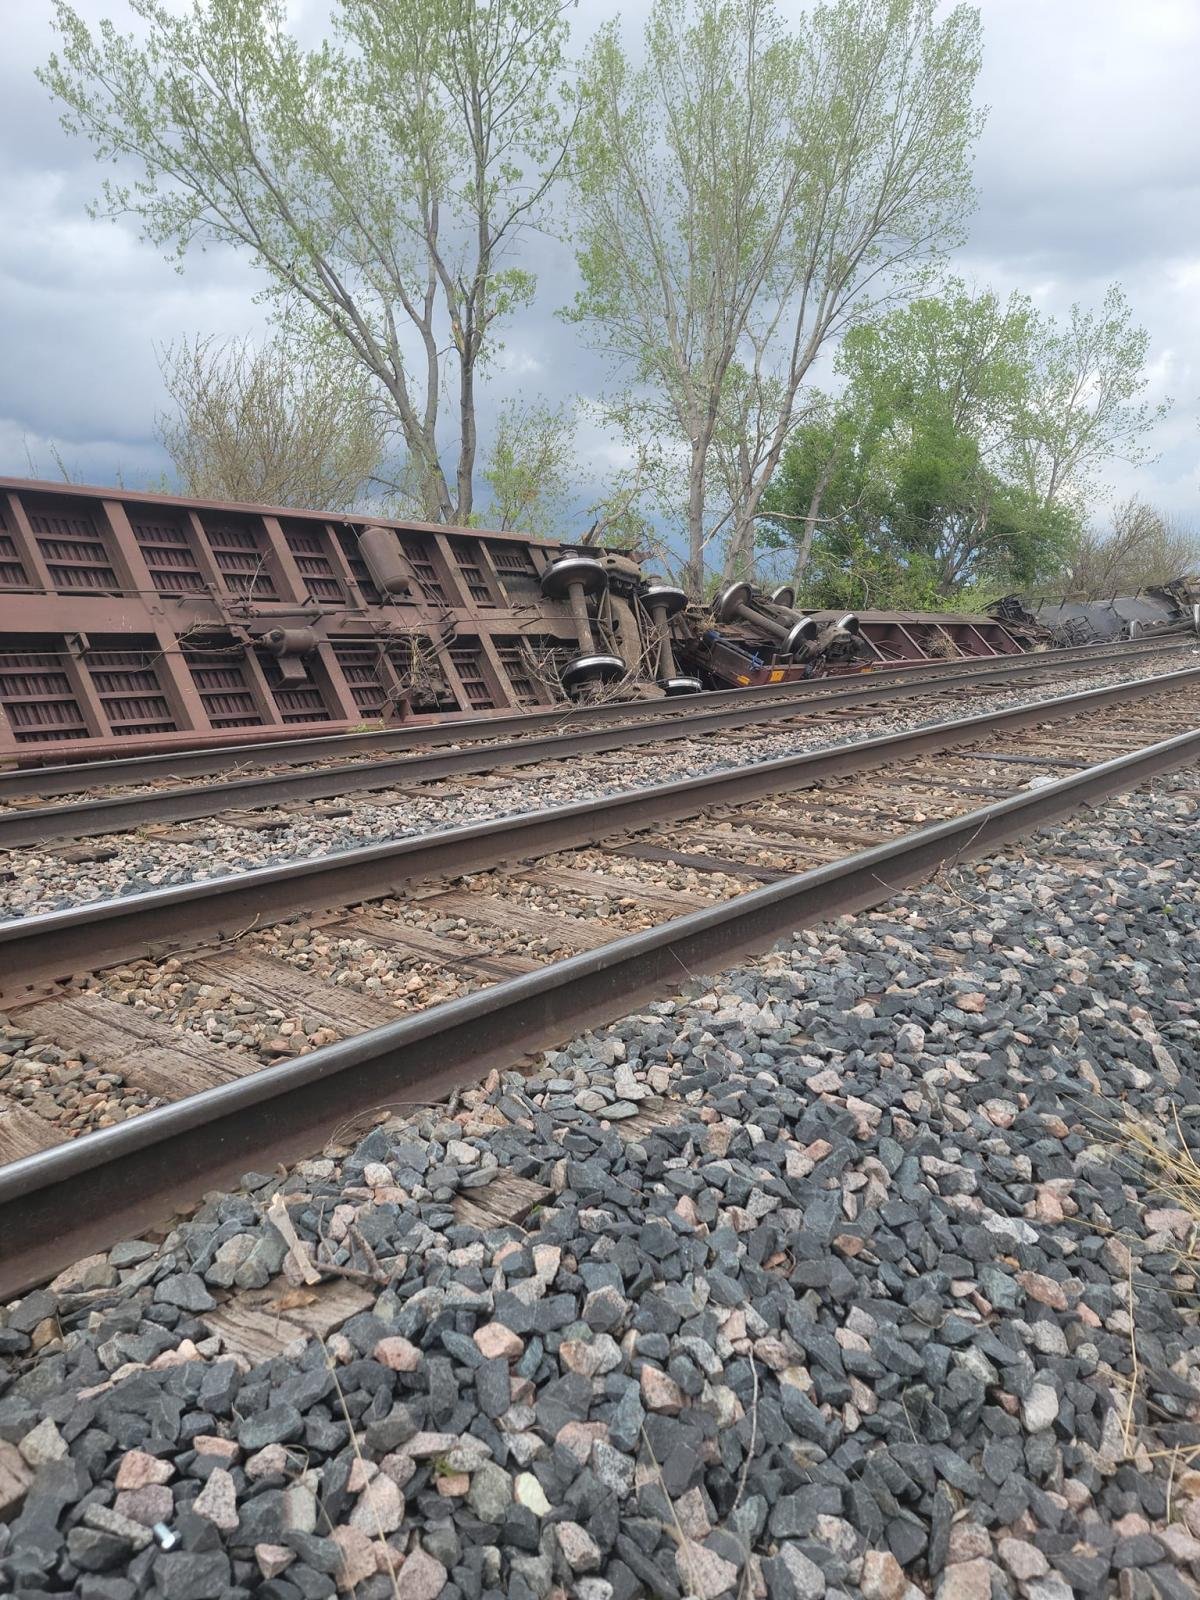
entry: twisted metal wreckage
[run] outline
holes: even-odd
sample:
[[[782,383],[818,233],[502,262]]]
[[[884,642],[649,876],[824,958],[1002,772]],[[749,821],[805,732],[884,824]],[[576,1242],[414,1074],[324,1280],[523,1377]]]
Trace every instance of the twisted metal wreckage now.
[[[765,594],[749,583],[734,583],[709,607],[692,604],[683,590],[643,572],[637,553],[523,535],[0,478],[0,760],[20,763],[262,740],[417,719],[488,716],[579,700],[673,696],[958,656],[1010,655],[1049,642],[1196,625],[1200,611],[1186,586],[1154,592],[1098,619],[1063,608],[1031,614],[1017,601],[1003,601],[993,615],[802,612],[790,587]]]

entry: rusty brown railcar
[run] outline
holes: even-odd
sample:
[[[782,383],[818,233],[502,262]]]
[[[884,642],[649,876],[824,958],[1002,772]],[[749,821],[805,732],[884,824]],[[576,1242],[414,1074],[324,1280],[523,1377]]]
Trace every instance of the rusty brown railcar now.
[[[789,590],[768,597],[748,584],[733,585],[710,609],[689,605],[683,591],[643,573],[637,554],[505,532],[182,498],[123,490],[0,478],[0,760],[28,763],[309,735],[428,718],[479,717],[547,707],[574,697],[687,695],[703,688],[741,687],[945,655],[1003,655],[1023,648],[1013,629],[989,618],[802,613]]]
[[[569,547],[514,534],[0,478],[0,754],[97,755],[112,751],[272,738],[424,716],[475,716],[549,705],[561,696],[557,678],[578,651],[579,624],[568,602],[543,595],[543,576]]]

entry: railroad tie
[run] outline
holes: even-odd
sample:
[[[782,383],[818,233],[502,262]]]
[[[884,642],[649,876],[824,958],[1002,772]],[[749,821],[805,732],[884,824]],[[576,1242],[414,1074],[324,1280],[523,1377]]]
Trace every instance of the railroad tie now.
[[[261,1061],[246,1050],[209,1041],[198,1034],[146,1016],[142,1011],[98,995],[67,996],[41,1003],[27,1014],[39,1033],[46,1035],[60,1045],[90,1057],[104,1068],[120,1074],[134,1086],[173,1100],[260,1070]]]
[[[61,1131],[37,1113],[14,1101],[6,1100],[0,1104],[0,1164],[6,1164],[61,1143]]]
[[[385,919],[379,915],[364,914],[330,926],[325,931],[334,936],[366,939],[371,944],[398,950],[415,961],[500,979],[507,978],[538,970],[543,963],[514,954],[494,954],[433,933],[423,927]]]
[[[186,972],[201,981],[228,986],[258,1004],[319,1018],[321,1025],[331,1027],[343,1036],[371,1029],[396,1020],[397,1008],[352,988],[333,985],[307,975],[285,961],[265,955],[249,953],[186,959]]]

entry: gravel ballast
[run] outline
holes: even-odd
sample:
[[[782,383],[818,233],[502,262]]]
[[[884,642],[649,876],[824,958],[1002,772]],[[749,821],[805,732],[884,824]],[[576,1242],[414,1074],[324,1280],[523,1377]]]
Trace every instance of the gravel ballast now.
[[[834,736],[831,723],[764,724],[731,737],[714,735],[558,762],[489,777],[477,776],[431,783],[384,804],[378,795],[360,794],[305,806],[296,812],[248,813],[249,826],[214,817],[168,827],[0,854],[0,919],[16,918],[424,834],[484,820],[596,798],[914,728],[929,723],[1058,697],[1067,693],[1182,670],[1198,663],[1200,651],[1177,650],[1068,675],[1051,683],[964,694],[933,713],[920,697],[898,702],[873,717],[846,718],[845,733]]]
[[[763,959],[707,980],[440,1107],[403,1113],[285,1174],[248,1174],[238,1192],[214,1196],[161,1242],[129,1240],[0,1311],[0,1590],[111,1600],[355,1594],[362,1597],[807,1600],[844,1594],[869,1600],[1194,1596],[1200,1568],[1200,1360],[1193,1216],[1155,1183],[1122,1124],[1136,1122],[1161,1141],[1193,1136],[1200,1090],[1196,775],[1191,772],[859,917],[797,936]],[[357,1295],[353,1313],[317,1340],[296,1327],[329,1293]],[[262,1359],[240,1355],[254,1316],[299,1335]],[[528,1186],[519,1221],[504,1226],[476,1208],[504,1187]]]

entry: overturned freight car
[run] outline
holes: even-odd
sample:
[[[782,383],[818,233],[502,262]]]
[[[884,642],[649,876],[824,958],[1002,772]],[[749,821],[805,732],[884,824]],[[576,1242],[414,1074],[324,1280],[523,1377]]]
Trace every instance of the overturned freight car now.
[[[673,696],[947,655],[1003,655],[1023,648],[1019,629],[989,618],[805,614],[788,590],[766,596],[745,583],[731,586],[711,608],[692,605],[682,590],[644,572],[637,553],[489,531],[0,478],[0,760],[33,761],[268,739],[420,718],[479,717],[603,696]]]
[[[1009,595],[991,605],[988,615],[1050,647],[1068,647],[1184,632],[1200,633],[1200,578],[1185,575],[1163,584],[1147,586],[1132,594],[1116,594],[1102,599],[1046,598],[1025,599]]]

